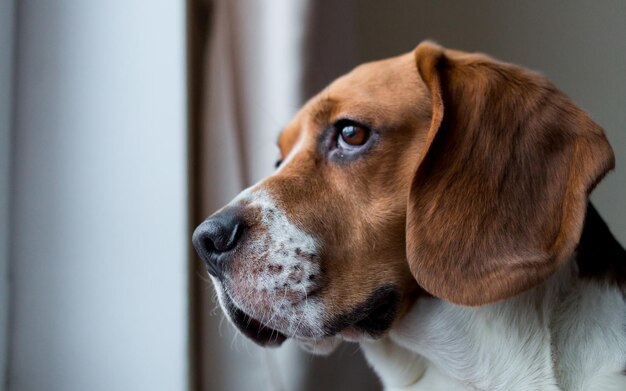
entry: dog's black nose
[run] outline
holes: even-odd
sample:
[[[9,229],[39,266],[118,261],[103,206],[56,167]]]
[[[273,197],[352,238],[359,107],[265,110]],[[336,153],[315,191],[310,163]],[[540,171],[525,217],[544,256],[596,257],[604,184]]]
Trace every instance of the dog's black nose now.
[[[220,277],[229,252],[235,248],[244,228],[242,219],[237,210],[229,210],[227,209],[212,217],[206,220],[195,229],[192,239],[193,244],[199,256],[206,264],[209,273],[216,277]]]

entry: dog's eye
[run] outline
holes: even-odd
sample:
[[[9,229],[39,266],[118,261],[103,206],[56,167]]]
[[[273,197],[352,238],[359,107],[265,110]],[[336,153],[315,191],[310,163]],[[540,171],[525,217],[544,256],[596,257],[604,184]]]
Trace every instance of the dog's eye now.
[[[338,144],[343,147],[351,147],[360,146],[366,143],[369,137],[369,130],[361,126],[354,124],[349,124],[341,127],[338,138]]]
[[[282,159],[278,159],[275,163],[275,169],[277,169],[282,163]]]
[[[375,144],[379,137],[379,133],[368,126],[349,118],[344,118],[337,121],[325,132],[328,136],[323,139],[328,152],[328,158],[332,161],[339,163],[352,161],[358,158],[368,151]]]

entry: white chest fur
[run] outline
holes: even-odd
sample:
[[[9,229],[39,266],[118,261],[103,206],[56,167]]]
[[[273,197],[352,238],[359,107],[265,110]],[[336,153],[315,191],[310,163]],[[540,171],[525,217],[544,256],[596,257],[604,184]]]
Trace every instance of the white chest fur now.
[[[606,286],[594,281],[584,281],[576,278],[573,270],[566,268],[543,285],[509,300],[477,308],[462,307],[436,299],[420,299],[406,316],[383,339],[362,344],[365,355],[389,390],[559,390],[626,390],[626,305],[623,294],[615,287]]]

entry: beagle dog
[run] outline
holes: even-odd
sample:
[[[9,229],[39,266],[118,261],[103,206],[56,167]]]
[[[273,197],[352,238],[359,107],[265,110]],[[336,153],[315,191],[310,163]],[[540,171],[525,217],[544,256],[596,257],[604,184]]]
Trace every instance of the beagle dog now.
[[[408,54],[359,66],[310,99],[283,130],[278,141],[281,155],[275,173],[239,194],[234,200],[199,225],[193,235],[193,244],[206,265],[225,313],[238,330],[261,346],[277,346],[290,337],[312,352],[326,355],[343,341],[357,342],[387,390],[626,390],[626,254],[588,200],[590,191],[614,165],[614,155],[602,129],[545,78],[537,73],[482,55],[446,49],[426,41]]]

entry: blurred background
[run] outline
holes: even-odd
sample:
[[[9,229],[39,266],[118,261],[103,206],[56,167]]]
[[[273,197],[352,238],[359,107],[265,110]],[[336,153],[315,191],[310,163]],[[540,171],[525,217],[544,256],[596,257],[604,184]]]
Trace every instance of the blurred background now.
[[[379,390],[378,382],[367,368],[356,345],[346,344],[329,358],[311,357],[289,343],[276,350],[260,349],[236,334],[222,315],[204,271],[190,248],[190,232],[197,224],[243,189],[271,172],[278,152],[274,144],[278,132],[306,99],[357,64],[410,51],[423,39],[432,39],[447,47],[481,52],[543,72],[604,128],[617,156],[617,166],[591,197],[618,239],[626,244],[626,1],[545,1],[273,0],[0,0],[0,385],[9,390]]]

